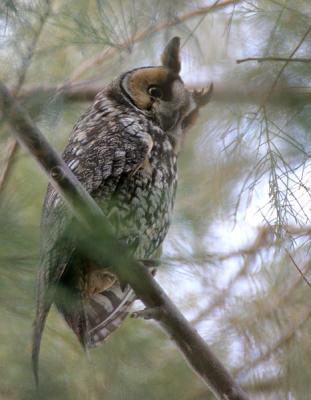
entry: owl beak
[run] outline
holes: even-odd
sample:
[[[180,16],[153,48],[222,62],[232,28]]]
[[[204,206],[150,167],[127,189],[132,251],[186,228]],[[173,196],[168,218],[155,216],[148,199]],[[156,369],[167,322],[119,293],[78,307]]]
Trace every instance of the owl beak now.
[[[176,111],[171,114],[159,113],[159,115],[158,117],[161,128],[165,131],[167,131],[173,129],[177,123],[180,117],[180,112],[178,111]]]

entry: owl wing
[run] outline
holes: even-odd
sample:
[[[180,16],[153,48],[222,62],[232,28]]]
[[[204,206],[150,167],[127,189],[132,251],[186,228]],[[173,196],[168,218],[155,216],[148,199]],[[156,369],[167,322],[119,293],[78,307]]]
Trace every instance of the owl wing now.
[[[63,159],[91,195],[96,198],[100,187],[100,203],[113,194],[121,177],[134,172],[143,164],[152,147],[152,141],[143,119],[129,118],[129,113],[113,113],[104,108],[99,109],[95,100],[94,105],[87,111],[77,123],[72,132],[69,143],[63,154]],[[32,359],[35,378],[38,384],[38,362],[41,338],[47,315],[54,300],[57,286],[76,250],[77,242],[75,224],[75,220],[62,199],[53,187],[49,185],[44,204],[42,220],[42,229],[41,252],[37,291],[37,309],[34,324]]]

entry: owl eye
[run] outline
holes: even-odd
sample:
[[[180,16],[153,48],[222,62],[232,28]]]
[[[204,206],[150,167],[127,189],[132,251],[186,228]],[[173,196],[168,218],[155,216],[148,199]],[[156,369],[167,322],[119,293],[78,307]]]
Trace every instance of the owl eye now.
[[[158,98],[162,98],[163,94],[162,89],[160,87],[156,86],[151,86],[148,88],[148,92],[151,97]]]

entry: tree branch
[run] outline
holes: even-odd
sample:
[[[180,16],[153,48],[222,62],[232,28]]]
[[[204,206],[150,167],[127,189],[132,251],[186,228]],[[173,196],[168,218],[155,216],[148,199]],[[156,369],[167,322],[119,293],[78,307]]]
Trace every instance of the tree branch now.
[[[287,59],[279,71],[267,95],[264,102],[261,106],[263,107],[267,102],[271,96],[277,86],[278,83],[283,73],[287,67],[290,62],[290,61],[299,49],[309,35],[311,31],[311,26],[309,26],[302,37],[299,42],[292,51]]]
[[[36,103],[39,107],[49,97],[60,95],[65,102],[88,102],[93,101],[97,93],[103,89],[103,84],[95,83],[85,82],[63,85],[45,85],[24,87],[20,92],[19,99],[26,102],[31,97],[32,108],[36,108]],[[268,88],[251,86],[245,87],[244,85],[226,84],[219,82],[214,83],[212,102],[221,103],[240,103],[260,105],[264,101]],[[268,103],[280,107],[311,103],[311,87],[280,87],[275,90],[268,100]],[[208,86],[210,82],[204,82],[200,81],[195,84],[188,85],[188,89],[192,90]],[[11,90],[12,95],[15,95],[14,90]]]
[[[249,57],[247,58],[242,59],[238,59],[237,58],[236,63],[239,64],[252,61],[256,61],[260,63],[263,62],[291,62],[310,63],[311,61],[311,59],[309,58],[298,58],[278,57]]]
[[[208,6],[202,7],[193,11],[185,13],[169,21],[163,21],[140,32],[139,32],[127,41],[119,44],[118,47],[112,47],[104,49],[103,51],[91,58],[83,62],[71,75],[68,82],[72,83],[80,79],[83,74],[88,71],[96,65],[101,65],[112,57],[121,49],[127,49],[135,43],[139,42],[159,31],[175,26],[195,17],[201,16],[224,8],[230,6],[234,6],[238,3],[242,2],[244,0],[224,0],[221,2],[216,1],[214,4]]]
[[[219,400],[247,400],[247,395],[234,380],[222,364],[215,356],[206,343],[192,327],[168,297],[146,268],[140,263],[134,260],[129,253],[128,249],[113,237],[109,222],[94,200],[87,192],[58,154],[49,144],[42,134],[23,110],[14,100],[4,85],[0,81],[0,110],[14,129],[19,140],[29,151],[43,169],[56,189],[61,193],[73,213],[79,221],[88,237],[88,250],[101,260],[105,259],[112,266],[120,281],[129,283],[137,295],[143,302],[147,308],[161,308],[163,312],[158,322],[181,351],[191,366]],[[111,249],[118,249],[112,252]]]
[[[280,290],[278,294],[268,293],[267,296],[269,296],[269,301],[263,302],[255,305],[257,309],[252,314],[253,320],[258,320],[263,321],[269,318],[273,318],[273,314],[275,315],[281,309],[285,309],[286,303],[293,304],[293,299],[292,297],[299,287],[304,280],[300,274],[291,285]],[[307,262],[303,270],[303,274],[306,275],[311,269],[311,262]]]
[[[14,92],[17,97],[26,79],[27,73],[31,64],[32,59],[33,59],[38,42],[43,30],[51,11],[51,0],[46,0],[44,14],[39,18],[39,23],[28,49],[27,53],[22,61],[21,69],[20,70],[17,83],[14,88]],[[13,166],[18,148],[18,144],[14,137],[8,140],[7,149],[7,155],[4,167],[0,175],[0,194],[4,190],[11,170]]]
[[[90,59],[83,62],[71,75],[69,79],[70,84],[63,87],[67,95],[67,101],[92,101],[96,94],[101,89],[94,89],[90,88],[85,91],[75,91],[75,89],[70,93],[72,83],[82,76],[87,71],[91,68],[104,62],[112,57],[121,49],[127,49],[129,45],[143,40],[152,34],[173,26],[177,25],[195,17],[201,16],[226,7],[231,5],[235,5],[242,0],[225,0],[221,2],[217,1],[212,5],[200,8],[191,12],[186,12],[173,20],[158,23],[158,24],[138,33],[126,42],[119,44],[118,48],[111,47],[98,54]],[[40,19],[40,22],[33,39],[29,47],[28,53],[23,61],[22,68],[16,87],[11,91],[16,95],[19,93],[23,85],[40,36],[50,13],[50,0],[46,0],[46,8],[44,13]],[[3,171],[0,177],[0,192],[2,192],[15,158],[18,147],[14,138],[11,142],[13,150],[7,160]],[[55,94],[55,91],[63,90],[59,87],[51,90],[47,89],[48,94]],[[67,93],[66,88],[70,88]]]
[[[14,163],[15,157],[16,152],[18,147],[16,139],[12,138],[9,138],[5,147],[5,155],[4,165],[1,171],[0,176],[0,194],[2,193],[6,185],[8,176],[9,176],[12,167]]]
[[[265,351],[249,362],[240,367],[235,370],[235,376],[239,376],[243,374],[247,374],[250,370],[255,368],[264,361],[268,360],[270,356],[286,345],[294,338],[298,331],[310,318],[311,314],[311,310],[309,309],[303,311],[295,321],[291,321],[291,325],[289,329],[284,333],[269,347]]]

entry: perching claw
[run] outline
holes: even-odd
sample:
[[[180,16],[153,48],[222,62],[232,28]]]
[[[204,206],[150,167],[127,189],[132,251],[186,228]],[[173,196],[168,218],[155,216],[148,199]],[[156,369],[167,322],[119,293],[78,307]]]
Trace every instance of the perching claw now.
[[[212,83],[206,88],[204,88],[200,90],[195,90],[192,92],[192,96],[195,102],[198,107],[199,108],[205,105],[209,102],[213,92],[213,83]]]
[[[190,113],[186,116],[182,123],[182,129],[185,131],[195,124],[196,121],[199,113],[200,108],[204,106],[209,102],[212,95],[213,89],[213,83],[212,83],[206,88],[204,88],[200,90],[194,90],[190,92],[192,99],[195,102],[194,107]]]

